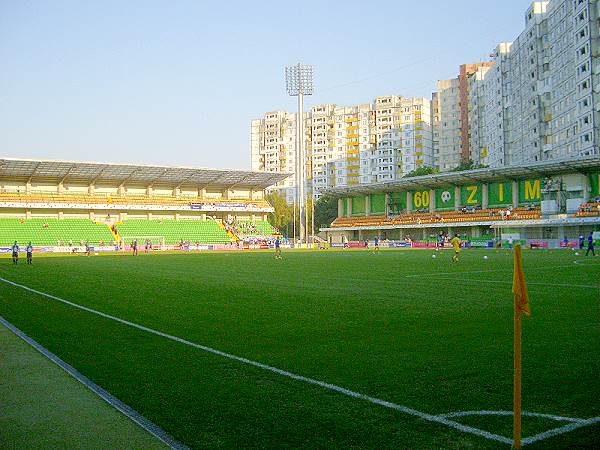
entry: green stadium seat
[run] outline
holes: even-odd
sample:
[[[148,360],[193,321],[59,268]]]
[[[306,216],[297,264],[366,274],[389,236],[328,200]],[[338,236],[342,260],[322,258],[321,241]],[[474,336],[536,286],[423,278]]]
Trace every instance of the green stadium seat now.
[[[76,245],[81,241],[96,244],[102,242],[109,244],[115,239],[109,227],[104,224],[95,223],[87,219],[62,219],[40,218],[28,219],[6,218],[0,218],[0,245],[5,246],[11,245],[15,240],[21,244],[31,241],[35,246],[52,245],[67,245],[70,240]]]
[[[204,221],[198,220],[159,220],[129,219],[117,224],[116,227],[120,235],[127,243],[135,239],[143,241],[149,239],[155,244],[164,242],[166,244],[177,244],[182,240],[194,243],[197,242],[205,244],[229,244],[233,241],[226,231],[219,223],[211,220]]]

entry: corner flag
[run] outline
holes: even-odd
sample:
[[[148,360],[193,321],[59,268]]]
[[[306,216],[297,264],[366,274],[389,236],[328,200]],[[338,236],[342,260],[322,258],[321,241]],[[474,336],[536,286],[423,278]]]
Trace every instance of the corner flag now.
[[[528,293],[524,274],[522,265],[521,244],[516,244],[514,250],[515,254],[514,257],[514,267],[513,286],[512,291],[515,296],[515,313],[521,313],[530,316],[531,314],[529,303]]]
[[[514,294],[514,396],[513,411],[514,415],[513,430],[513,448],[521,448],[521,380],[522,376],[521,365],[521,350],[522,328],[521,320],[522,314],[530,315],[529,299],[522,264],[521,244],[516,244],[514,248],[514,269],[513,286],[512,290]]]

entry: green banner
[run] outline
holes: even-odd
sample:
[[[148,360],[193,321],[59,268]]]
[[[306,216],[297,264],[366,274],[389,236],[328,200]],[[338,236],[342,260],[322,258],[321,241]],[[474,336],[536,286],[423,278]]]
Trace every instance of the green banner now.
[[[481,206],[482,202],[482,184],[472,184],[470,185],[465,185],[461,186],[461,206],[474,206],[478,205]]]
[[[488,207],[492,208],[505,206],[512,205],[512,182],[501,182],[497,183],[490,183],[488,186]]]
[[[440,188],[435,190],[436,206],[436,211],[453,211],[455,208],[455,190],[454,186],[448,186],[450,187]]]
[[[429,190],[424,190],[420,191],[415,191],[411,192],[412,200],[412,209],[415,210],[429,209],[431,203],[430,192]]]
[[[387,195],[383,194],[370,195],[370,211],[372,215],[381,215],[386,213],[386,196]]]
[[[542,199],[541,188],[541,179],[532,179],[530,180],[523,180],[519,181],[519,204],[524,205],[532,203],[540,203]]]
[[[353,197],[351,198],[352,204],[352,216],[364,216],[366,211],[366,207],[365,209],[366,203],[364,195],[359,197]]]
[[[407,209],[407,192],[393,192],[389,194],[389,212],[392,214],[399,214]]]
[[[600,195],[600,172],[596,173],[589,174],[589,181],[591,189],[590,196],[592,199]]]

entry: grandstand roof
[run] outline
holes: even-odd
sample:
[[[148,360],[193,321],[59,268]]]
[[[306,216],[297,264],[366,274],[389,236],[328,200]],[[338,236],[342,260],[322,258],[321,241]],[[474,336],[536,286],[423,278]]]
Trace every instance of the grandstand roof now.
[[[403,178],[399,180],[392,181],[333,188],[328,189],[324,194],[336,197],[384,192],[403,191],[417,189],[431,189],[451,185],[459,185],[476,182],[490,182],[511,179],[515,180],[534,177],[545,177],[567,173],[587,173],[591,171],[600,169],[600,157],[586,157],[578,158],[561,159],[545,162],[516,166],[510,166],[499,168],[487,168],[456,172],[448,172],[423,176]]]
[[[167,166],[160,166],[125,164],[67,161],[34,160],[24,159],[0,158],[0,178],[17,178],[31,180],[51,180],[61,182],[76,182],[95,183],[106,182],[117,183],[121,185],[129,184],[182,186],[204,186],[228,188],[238,187],[245,188],[258,188],[263,189],[287,178],[289,174],[248,171]]]

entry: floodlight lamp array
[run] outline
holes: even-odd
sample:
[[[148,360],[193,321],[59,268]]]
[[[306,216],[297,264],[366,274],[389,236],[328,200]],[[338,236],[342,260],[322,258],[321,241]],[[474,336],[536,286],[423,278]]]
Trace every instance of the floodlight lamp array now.
[[[312,95],[314,90],[313,73],[313,66],[309,65],[298,64],[291,66],[286,66],[285,70],[286,86],[286,90],[289,96],[308,95]]]

